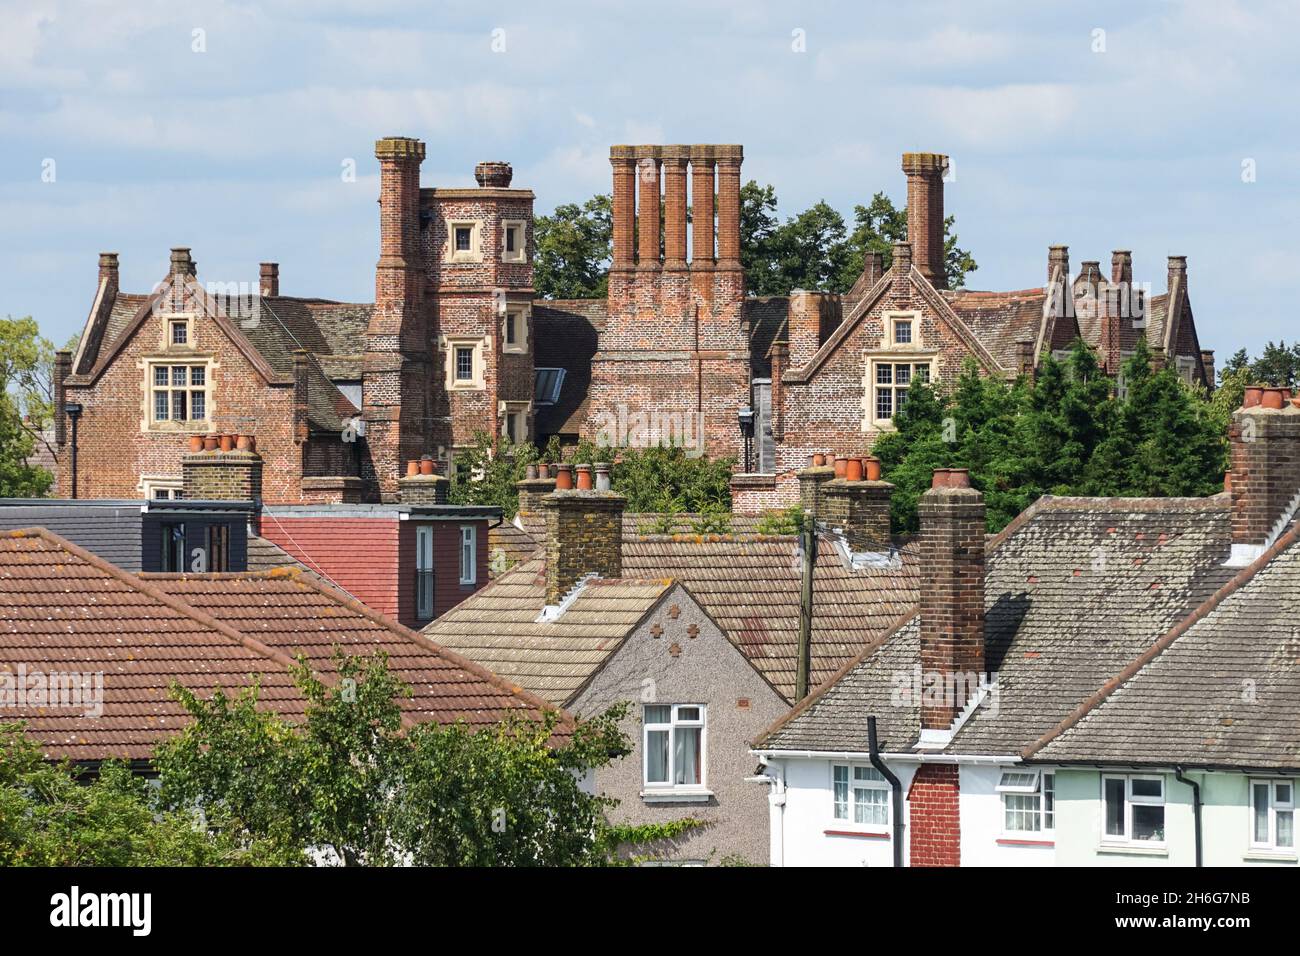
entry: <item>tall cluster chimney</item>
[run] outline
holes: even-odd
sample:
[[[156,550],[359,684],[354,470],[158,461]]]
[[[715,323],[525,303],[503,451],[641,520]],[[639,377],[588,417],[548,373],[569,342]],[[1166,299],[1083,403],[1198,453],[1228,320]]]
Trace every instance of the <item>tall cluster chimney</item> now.
[[[415,138],[389,137],[376,141],[375,154],[380,164],[380,257],[376,267],[375,305],[367,330],[363,370],[363,406],[367,427],[368,471],[379,486],[382,499],[395,500],[402,461],[419,458],[424,450],[424,427],[427,416],[426,398],[429,369],[427,332],[422,307],[424,271],[419,248],[420,217],[419,194],[420,166],[425,156],[425,145]]]
[[[279,297],[279,270],[278,263],[270,262],[260,263],[260,278],[259,287],[261,297]]]
[[[978,678],[984,671],[985,506],[982,495],[970,486],[967,469],[936,469],[931,486],[919,501],[921,566],[926,569],[926,584],[920,592],[920,664],[924,675],[938,674],[944,688],[951,690],[941,703],[921,703],[922,738],[948,732],[976,689]]]
[[[943,289],[947,288],[943,233],[944,229],[944,214],[943,179],[948,166],[948,156],[936,153],[903,153],[902,168],[908,179],[908,239],[912,246],[914,264],[935,288]]]

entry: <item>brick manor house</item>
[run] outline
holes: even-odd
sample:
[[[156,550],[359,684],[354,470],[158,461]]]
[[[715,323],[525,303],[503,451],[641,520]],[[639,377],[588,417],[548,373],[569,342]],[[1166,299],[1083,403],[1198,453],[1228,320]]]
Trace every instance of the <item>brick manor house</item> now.
[[[613,146],[613,246],[607,299],[565,301],[534,298],[533,192],[513,186],[509,163],[481,162],[475,188],[421,187],[422,141],[393,136],[378,141],[380,229],[374,303],[345,303],[281,294],[278,263],[262,263],[256,283],[205,282],[187,248],[172,249],[169,274],[147,295],[119,290],[117,254],[100,254],[98,285],[76,354],[59,353],[55,376],[58,415],[55,440],[65,450],[75,441],[76,468],[59,468],[59,493],[66,497],[117,498],[177,496],[186,442],[197,435],[252,434],[265,464],[262,494],[268,502],[352,503],[395,500],[407,463],[428,456],[446,465],[479,431],[543,443],[552,435],[630,443],[670,439],[737,460],[736,508],[752,510],[796,500],[796,472],[813,452],[861,452],[886,429],[913,381],[951,382],[968,356],[993,376],[1032,375],[1041,358],[1083,336],[1112,375],[1143,334],[1160,362],[1175,366],[1187,380],[1213,387],[1213,354],[1199,349],[1184,257],[1168,258],[1167,290],[1158,296],[1136,281],[1129,252],[1114,251],[1108,278],[1094,260],[1072,275],[1066,246],[1050,246],[1043,285],[1005,293],[947,289],[943,260],[945,155],[904,153],[910,242],[896,244],[888,271],[878,254],[868,255],[861,277],[846,295],[799,291],[785,297],[748,297],[740,259],[740,145]],[[738,419],[745,408],[754,410],[752,442],[746,442]]]

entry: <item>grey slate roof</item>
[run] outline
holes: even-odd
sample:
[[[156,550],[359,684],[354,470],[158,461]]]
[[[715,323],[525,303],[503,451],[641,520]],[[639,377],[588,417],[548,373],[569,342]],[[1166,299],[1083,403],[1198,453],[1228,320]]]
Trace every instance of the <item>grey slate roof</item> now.
[[[1053,762],[1097,762],[1300,771],[1300,545],[1295,528],[1282,540],[1280,554],[1243,574],[1220,593],[1219,602],[1172,633],[1166,646],[1032,757]]]
[[[70,507],[67,502],[53,501],[49,504],[0,504],[0,530],[11,531],[41,526],[126,571],[139,572],[142,567],[142,502],[116,501],[89,503],[80,502]]]
[[[1230,504],[1226,495],[1205,499],[1110,499],[1042,498],[990,542],[986,570],[986,670],[997,672],[998,709],[981,709],[958,731],[948,749],[962,754],[1016,754],[1045,734],[1223,584],[1231,574],[1221,567],[1230,545]],[[913,619],[768,731],[758,746],[768,749],[783,741],[797,741],[799,750],[843,750],[843,740],[865,739],[867,715],[890,727],[894,749],[905,749],[916,741],[897,738],[911,718],[894,716],[890,682],[894,674],[910,674],[919,662]]]
[[[598,348],[599,335],[607,319],[607,300],[603,298],[583,300],[535,300],[532,306],[534,362],[536,368],[562,368],[566,370],[558,401],[550,405],[539,404],[536,413],[536,430],[541,435],[577,433],[586,416],[592,359]]]
[[[247,541],[247,571],[252,572],[262,572],[287,568],[292,569],[313,572],[276,544],[261,536],[249,534]]]

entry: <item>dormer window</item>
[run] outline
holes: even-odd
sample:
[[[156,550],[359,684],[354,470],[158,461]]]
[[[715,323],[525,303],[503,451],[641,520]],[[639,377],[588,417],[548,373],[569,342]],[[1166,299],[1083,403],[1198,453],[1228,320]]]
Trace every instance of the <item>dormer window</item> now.
[[[535,392],[536,402],[540,405],[550,405],[558,401],[566,370],[562,368],[550,368],[540,367],[535,369]]]

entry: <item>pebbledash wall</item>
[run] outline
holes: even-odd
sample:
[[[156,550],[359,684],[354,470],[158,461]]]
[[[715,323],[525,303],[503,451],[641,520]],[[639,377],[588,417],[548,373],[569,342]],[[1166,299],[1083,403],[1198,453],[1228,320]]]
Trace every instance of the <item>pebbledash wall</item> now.
[[[739,857],[751,864],[766,864],[768,848],[766,787],[745,780],[754,773],[755,762],[749,748],[758,733],[786,711],[786,704],[679,584],[657,603],[655,612],[633,632],[568,708],[580,716],[591,716],[622,700],[632,704],[622,728],[632,742],[632,753],[595,773],[594,789],[621,800],[610,816],[620,824],[666,823],[688,816],[706,821],[704,826],[686,831],[679,839],[634,849],[664,862],[717,864],[727,857]],[[709,795],[680,799],[643,796],[643,708],[646,703],[705,705],[705,787]]]

